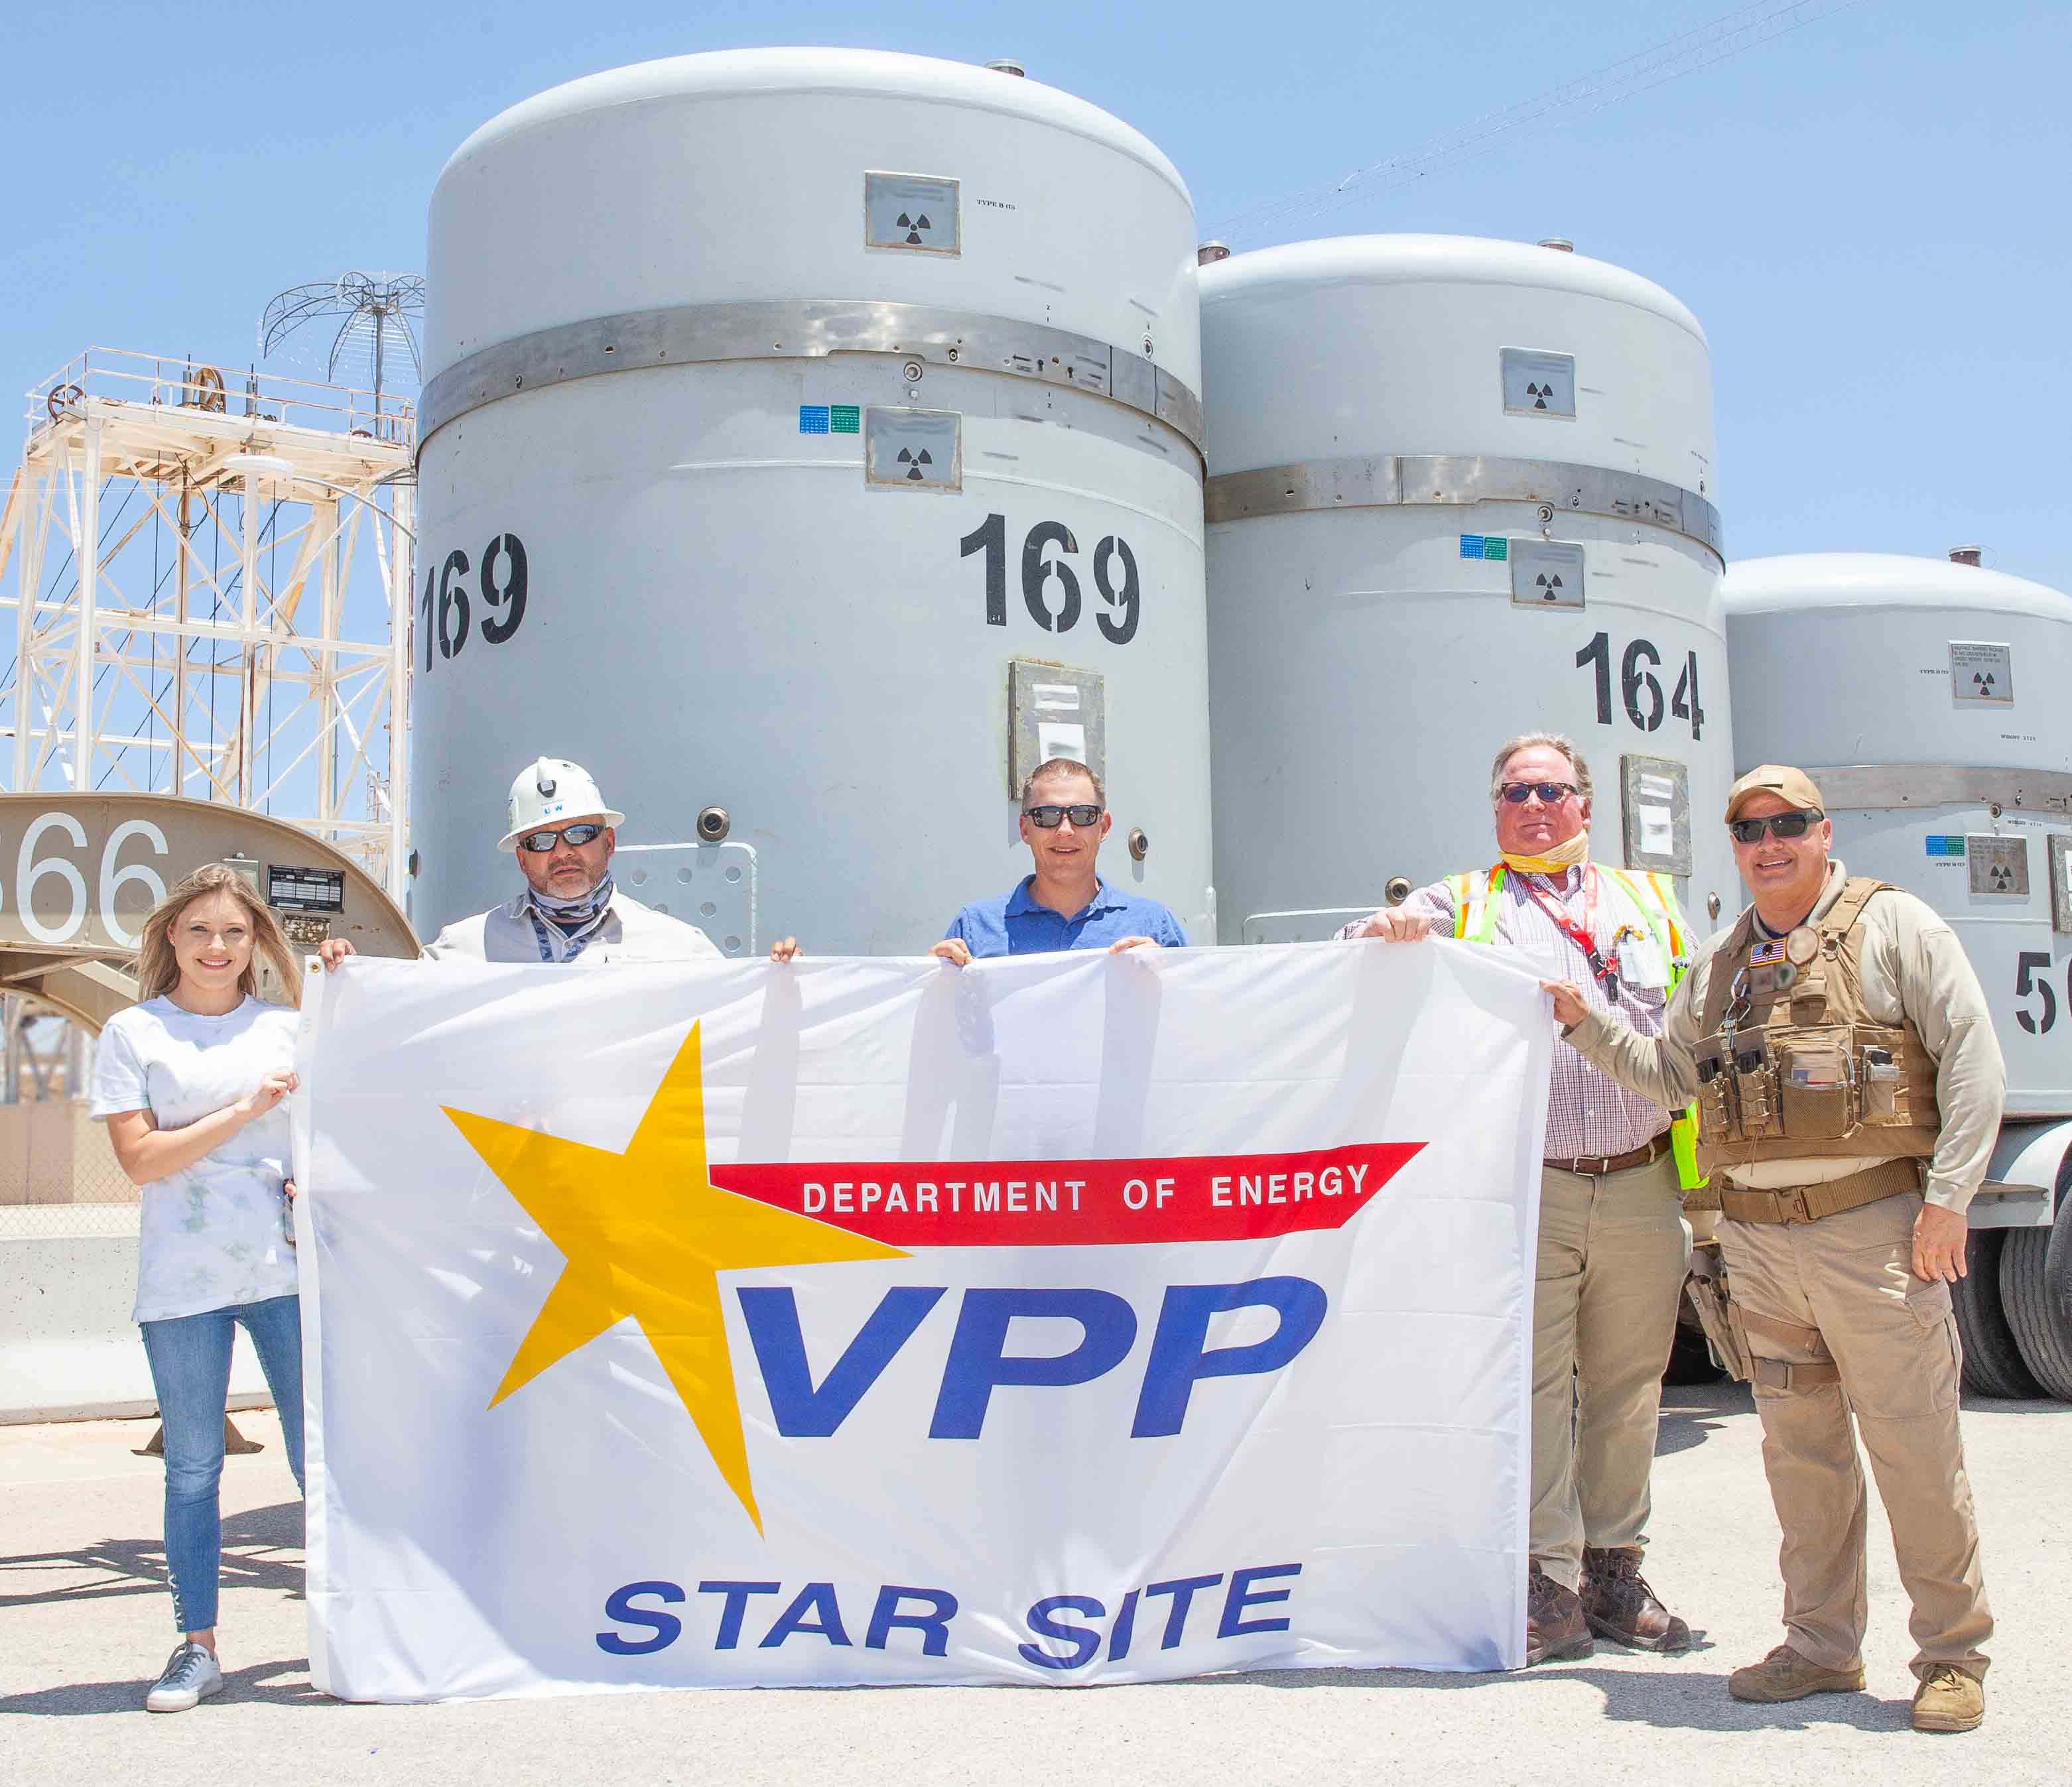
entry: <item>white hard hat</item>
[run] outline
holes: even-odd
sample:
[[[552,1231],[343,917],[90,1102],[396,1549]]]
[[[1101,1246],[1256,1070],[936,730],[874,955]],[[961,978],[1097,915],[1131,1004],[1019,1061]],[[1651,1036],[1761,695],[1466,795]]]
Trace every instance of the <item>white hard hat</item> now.
[[[539,829],[556,828],[570,820],[598,814],[608,827],[624,823],[625,814],[608,808],[596,783],[586,770],[570,761],[541,757],[521,771],[511,785],[508,799],[509,828],[498,844],[499,852],[510,852],[521,836]]]

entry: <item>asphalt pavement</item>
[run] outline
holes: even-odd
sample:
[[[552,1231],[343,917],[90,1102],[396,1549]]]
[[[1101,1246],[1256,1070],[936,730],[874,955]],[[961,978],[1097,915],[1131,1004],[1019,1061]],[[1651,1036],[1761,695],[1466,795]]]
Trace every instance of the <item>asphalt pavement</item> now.
[[[413,1707],[346,1706],[314,1694],[306,1672],[299,1509],[270,1414],[238,1417],[267,1449],[227,1461],[221,1646],[226,1691],[187,1715],[148,1715],[142,1698],[175,1641],[164,1578],[158,1461],[132,1456],[152,1430],[138,1421],[0,1428],[0,1781],[26,1784],[218,1779],[354,1783],[861,1783],[1297,1782],[1624,1783],[1696,1787],[1975,1782],[2000,1787],[2072,1781],[2072,1568],[2067,1568],[2072,1409],[2055,1404],[1967,1402],[1964,1429],[1998,1628],[1984,1727],[1971,1735],[1927,1737],[1910,1730],[1907,1613],[1882,1518],[1872,1521],[1868,1691],[1771,1707],[1741,1706],[1725,1694],[1727,1673],[1781,1641],[1776,1529],[1760,1472],[1758,1429],[1745,1391],[1725,1387],[1670,1391],[1659,1434],[1650,1580],[1700,1633],[1693,1652],[1668,1659],[1599,1645],[1593,1658],[1505,1676],[1328,1670],[1233,1675],[1178,1683],[1086,1689],[857,1689],[594,1695]]]

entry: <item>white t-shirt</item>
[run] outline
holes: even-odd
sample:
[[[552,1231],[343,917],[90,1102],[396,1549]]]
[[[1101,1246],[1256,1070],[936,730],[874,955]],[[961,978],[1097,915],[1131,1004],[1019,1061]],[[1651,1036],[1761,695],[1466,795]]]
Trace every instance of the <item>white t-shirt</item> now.
[[[191,1166],[142,1187],[138,1291],[132,1319],[140,1322],[175,1318],[288,1295],[298,1289],[295,1251],[283,1230],[284,1180],[290,1153],[290,1113],[285,1099]],[[182,1128],[248,1095],[266,1074],[293,1069],[298,1013],[248,996],[236,1009],[221,1016],[197,1016],[162,996],[121,1012],[102,1029],[95,1063],[91,1112],[95,1119],[148,1109],[160,1131]]]

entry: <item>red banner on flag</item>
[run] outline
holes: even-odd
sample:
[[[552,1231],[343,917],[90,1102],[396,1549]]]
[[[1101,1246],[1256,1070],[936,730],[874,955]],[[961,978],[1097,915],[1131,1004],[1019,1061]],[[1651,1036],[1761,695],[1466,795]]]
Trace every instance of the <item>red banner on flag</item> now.
[[[715,1187],[905,1249],[993,1246],[1119,1245],[1258,1239],[1341,1227],[1425,1144],[1416,1142],[1367,1144],[1289,1153],[1152,1158],[950,1162],[744,1163],[712,1165],[709,1177]]]

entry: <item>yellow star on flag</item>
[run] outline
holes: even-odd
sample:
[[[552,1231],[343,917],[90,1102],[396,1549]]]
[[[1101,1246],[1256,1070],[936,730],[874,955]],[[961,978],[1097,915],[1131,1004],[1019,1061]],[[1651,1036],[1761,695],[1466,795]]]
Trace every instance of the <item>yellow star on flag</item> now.
[[[706,1444],[715,1465],[760,1532],[717,1275],[733,1270],[910,1257],[902,1251],[715,1187],[708,1176],[699,1028],[694,1024],[651,1100],[625,1152],[613,1152],[450,1107],[442,1107],[472,1148],[565,1256],[565,1263],[490,1403],[491,1407],[628,1316],[635,1317]]]

